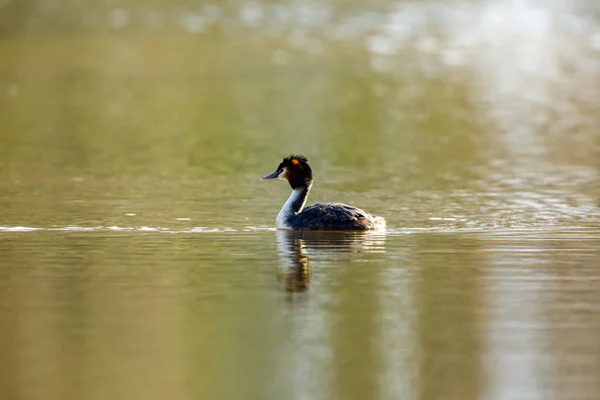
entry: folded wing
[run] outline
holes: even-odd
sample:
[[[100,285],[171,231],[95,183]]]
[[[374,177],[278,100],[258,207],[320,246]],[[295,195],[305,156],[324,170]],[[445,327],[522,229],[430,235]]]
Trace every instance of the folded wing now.
[[[325,230],[370,230],[375,229],[378,222],[379,217],[375,217],[362,210],[355,207],[339,203],[329,203],[327,204],[315,204],[306,208],[299,214],[295,221],[296,229]]]

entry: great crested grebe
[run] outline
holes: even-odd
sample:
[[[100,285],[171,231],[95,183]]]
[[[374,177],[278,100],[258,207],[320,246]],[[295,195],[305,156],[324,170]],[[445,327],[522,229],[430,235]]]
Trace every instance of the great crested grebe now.
[[[276,225],[277,229],[303,230],[385,230],[386,222],[384,218],[375,216],[355,207],[339,203],[317,204],[304,208],[307,198],[312,186],[313,180],[312,170],[307,161],[306,157],[299,155],[292,155],[283,159],[275,172],[261,178],[262,181],[277,178],[287,180],[293,191],[277,216]]]

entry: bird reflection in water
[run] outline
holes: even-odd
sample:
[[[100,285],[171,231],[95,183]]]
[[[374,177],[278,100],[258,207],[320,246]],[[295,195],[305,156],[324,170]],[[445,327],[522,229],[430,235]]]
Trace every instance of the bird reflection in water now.
[[[282,266],[279,278],[285,291],[293,294],[307,291],[310,286],[311,278],[311,265],[309,254],[325,262],[339,258],[340,253],[350,253],[354,252],[369,253],[380,253],[385,252],[385,234],[368,232],[312,231],[277,230],[277,240],[279,256]]]
[[[305,245],[303,233],[299,231],[277,230],[277,240],[279,256],[282,263],[281,273],[279,277],[285,291],[290,293],[303,292],[309,289],[311,274],[311,269]]]

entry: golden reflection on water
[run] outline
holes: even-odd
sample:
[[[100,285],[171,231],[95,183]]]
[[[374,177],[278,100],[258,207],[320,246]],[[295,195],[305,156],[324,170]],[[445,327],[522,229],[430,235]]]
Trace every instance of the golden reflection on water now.
[[[575,232],[436,233],[416,232],[373,237],[363,234],[319,234],[292,232],[206,233],[80,232],[41,231],[3,234],[0,274],[2,381],[3,398],[126,397],[239,397],[251,390],[258,398],[399,398],[506,398],[589,397],[598,389],[599,351],[595,334],[600,328],[597,310],[600,297],[596,264],[600,242],[594,230]]]

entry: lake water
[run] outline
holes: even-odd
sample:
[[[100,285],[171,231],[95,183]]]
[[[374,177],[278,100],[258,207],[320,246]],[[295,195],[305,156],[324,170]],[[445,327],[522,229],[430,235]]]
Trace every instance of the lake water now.
[[[593,400],[600,394],[600,46],[600,10],[595,2],[378,2],[368,8],[357,2],[232,3],[158,2],[113,6],[5,1],[0,2],[0,399],[390,399]],[[275,217],[291,189],[281,181],[260,182],[289,152],[307,155],[317,178],[309,202],[347,202],[388,219],[387,233],[332,233],[275,231]]]

